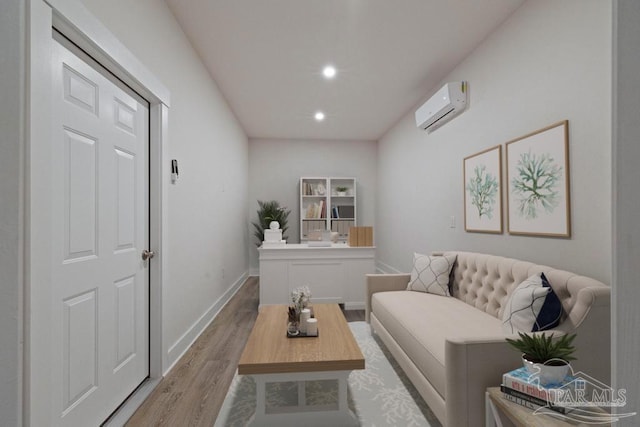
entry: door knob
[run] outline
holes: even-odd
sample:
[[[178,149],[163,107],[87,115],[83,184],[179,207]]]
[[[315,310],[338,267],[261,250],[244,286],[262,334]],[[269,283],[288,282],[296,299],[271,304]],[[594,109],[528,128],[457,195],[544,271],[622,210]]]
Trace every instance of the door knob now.
[[[146,249],[142,251],[142,260],[145,261],[154,257],[155,256],[155,252],[154,251],[150,251]]]

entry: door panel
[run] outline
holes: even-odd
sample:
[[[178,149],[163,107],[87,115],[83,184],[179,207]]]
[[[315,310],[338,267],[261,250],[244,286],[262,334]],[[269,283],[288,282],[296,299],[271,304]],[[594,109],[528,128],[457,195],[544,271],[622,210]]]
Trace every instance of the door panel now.
[[[135,314],[136,310],[135,303],[135,290],[136,286],[135,279],[135,275],[118,281],[114,284],[116,293],[115,313],[114,318],[115,322],[114,329],[116,333],[116,355],[114,372],[125,366],[129,359],[135,355]]]
[[[95,138],[85,136],[72,129],[64,128],[65,143],[64,148],[64,170],[65,242],[66,251],[65,262],[79,258],[96,255],[96,247],[98,230],[97,215],[97,167],[96,163],[97,157],[96,149],[98,144]]]
[[[135,166],[136,156],[116,148],[115,150],[116,176],[117,181],[116,194],[117,223],[115,241],[116,243],[115,250],[118,251],[134,248],[135,240],[135,189],[130,183],[135,183]]]
[[[98,87],[96,83],[88,79],[65,65],[63,69],[64,95],[64,99],[96,115],[98,114],[98,105],[97,101],[98,97]]]
[[[54,195],[51,217],[53,231],[52,284],[52,381],[57,393],[52,394],[54,424],[76,426],[100,425],[149,375],[149,285],[148,262],[141,261],[141,254],[148,246],[148,104],[83,53],[62,40],[55,44],[53,59],[53,78],[54,100],[52,178]]]
[[[98,387],[97,338],[97,290],[93,289],[83,294],[63,301],[64,319],[63,340],[65,361],[64,368],[63,384],[64,394],[63,411],[67,412],[76,404],[94,391]]]

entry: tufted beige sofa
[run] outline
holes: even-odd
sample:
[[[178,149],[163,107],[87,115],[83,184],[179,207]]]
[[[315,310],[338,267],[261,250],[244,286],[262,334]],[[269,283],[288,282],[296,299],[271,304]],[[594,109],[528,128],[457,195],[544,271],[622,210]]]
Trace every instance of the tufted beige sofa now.
[[[575,371],[581,371],[607,384],[610,378],[610,287],[594,279],[524,261],[485,254],[465,252],[434,253],[458,255],[449,280],[453,298],[406,290],[411,274],[375,274],[367,276],[366,318],[375,334],[383,341],[437,417],[445,426],[479,426],[484,424],[484,395],[487,387],[500,385],[502,373],[521,366],[520,357],[506,342],[500,318],[512,290],[521,282],[533,274],[544,272],[563,305],[566,315],[557,329],[550,331],[557,334],[576,332],[577,360],[572,364]]]

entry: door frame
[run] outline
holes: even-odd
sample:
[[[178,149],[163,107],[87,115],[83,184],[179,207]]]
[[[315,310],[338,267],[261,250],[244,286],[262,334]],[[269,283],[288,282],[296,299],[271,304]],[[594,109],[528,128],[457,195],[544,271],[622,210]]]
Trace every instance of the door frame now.
[[[47,238],[53,226],[46,215],[52,198],[51,183],[39,177],[51,172],[49,139],[52,113],[51,59],[52,61],[53,27],[95,59],[149,102],[149,246],[157,254],[149,265],[149,378],[127,401],[115,416],[125,419],[132,414],[161,379],[166,365],[166,356],[163,351],[162,324],[163,278],[168,277],[166,258],[167,201],[169,170],[164,166],[167,161],[170,92],[126,47],[77,0],[29,0],[27,8],[27,76],[26,105],[27,131],[25,157],[25,243],[24,247],[25,273],[24,299],[23,416],[24,425],[50,425],[55,414],[51,404],[52,376],[47,364],[41,362],[51,347],[51,337],[44,325],[50,324],[51,316],[51,241]],[[33,199],[35,189],[46,196]]]

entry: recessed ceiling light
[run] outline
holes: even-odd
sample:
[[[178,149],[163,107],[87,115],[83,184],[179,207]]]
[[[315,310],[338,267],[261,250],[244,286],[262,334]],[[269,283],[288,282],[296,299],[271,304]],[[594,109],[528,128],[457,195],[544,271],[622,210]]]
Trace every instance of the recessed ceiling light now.
[[[315,113],[314,117],[316,121],[323,121],[325,118],[325,114],[323,112],[319,111]]]
[[[330,65],[328,65],[324,67],[322,72],[325,78],[329,79],[333,79],[335,77],[337,70],[336,72],[336,68]]]

